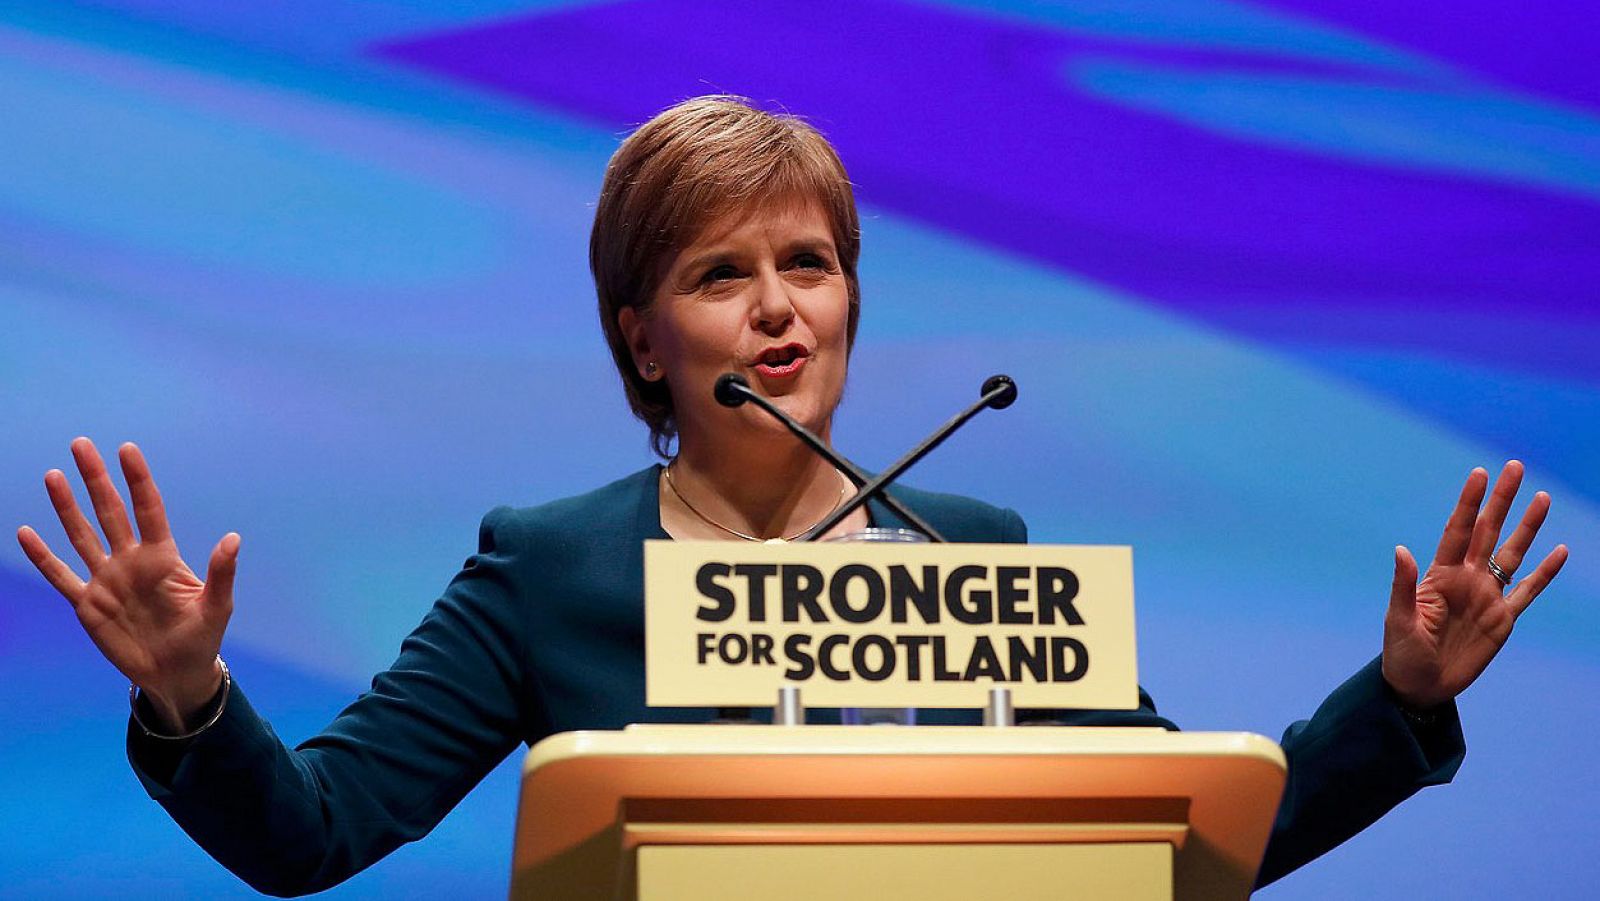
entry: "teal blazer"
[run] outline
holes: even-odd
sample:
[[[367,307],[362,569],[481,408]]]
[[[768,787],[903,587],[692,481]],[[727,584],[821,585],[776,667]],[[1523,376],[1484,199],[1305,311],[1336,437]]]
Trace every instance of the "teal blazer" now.
[[[498,507],[483,518],[478,547],[402,647],[396,662],[322,732],[290,750],[254,710],[239,678],[217,723],[192,740],[176,743],[148,738],[129,721],[128,758],[149,794],[215,859],[262,893],[301,895],[336,885],[404,843],[420,838],[513,749],[571,729],[617,729],[634,722],[705,722],[713,710],[645,706],[642,601],[644,539],[668,539],[659,521],[658,465],[584,495],[530,508]],[[1290,725],[1281,742],[1289,763],[1287,786],[1258,880],[1268,883],[1344,841],[1423,786],[1450,781],[1464,756],[1464,743],[1453,704],[1428,726],[1415,726],[1397,707],[1374,660],[1335,690],[1310,719]],[[1017,513],[961,497],[897,488],[894,495],[954,542],[1025,542],[1027,530]],[[1021,711],[1074,725],[1151,725],[1175,729],[1143,691],[1135,711]],[[976,711],[924,710],[917,715],[926,723],[977,723]],[[875,525],[905,525],[875,502],[868,509]],[[810,722],[838,722],[836,710],[812,710]]]

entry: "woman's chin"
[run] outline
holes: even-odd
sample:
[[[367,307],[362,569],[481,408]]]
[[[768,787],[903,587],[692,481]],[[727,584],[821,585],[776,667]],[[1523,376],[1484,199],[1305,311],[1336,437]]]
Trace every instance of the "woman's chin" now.
[[[827,434],[830,417],[818,404],[791,397],[773,398],[774,405],[786,415],[813,433],[823,437]],[[777,437],[792,439],[792,435],[783,423],[763,410],[749,405],[750,413],[758,418],[749,421],[764,433]]]

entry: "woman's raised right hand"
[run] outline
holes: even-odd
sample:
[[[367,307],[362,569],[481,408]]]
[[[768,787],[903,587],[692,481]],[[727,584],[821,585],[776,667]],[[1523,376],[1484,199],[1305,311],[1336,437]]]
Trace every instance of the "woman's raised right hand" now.
[[[72,606],[84,630],[107,659],[146,695],[167,730],[186,732],[221,687],[222,672],[217,653],[233,606],[232,591],[240,540],[236,532],[225,535],[213,549],[204,583],[184,562],[171,534],[161,497],[140,450],[131,442],[120,446],[119,456],[139,530],[136,538],[122,499],[93,442],[80,436],[70,447],[109,547],[109,553],[78,506],[65,473],[53,469],[44,476],[47,491],[70,542],[89,571],[87,583],[51,551],[45,541],[29,526],[20,527],[17,538],[28,558]]]

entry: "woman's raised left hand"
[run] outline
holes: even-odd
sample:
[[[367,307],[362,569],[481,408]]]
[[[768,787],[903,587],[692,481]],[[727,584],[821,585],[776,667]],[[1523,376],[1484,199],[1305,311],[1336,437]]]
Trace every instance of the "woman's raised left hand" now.
[[[1450,701],[1476,679],[1503,646],[1515,622],[1558,573],[1569,555],[1566,545],[1558,545],[1525,578],[1504,586],[1489,567],[1490,556],[1509,578],[1519,569],[1550,508],[1549,494],[1536,493],[1515,530],[1498,550],[1493,550],[1524,475],[1521,462],[1507,462],[1485,504],[1488,474],[1483,468],[1473,469],[1448,521],[1432,563],[1419,584],[1417,562],[1405,546],[1396,547],[1394,583],[1385,622],[1382,673],[1405,706],[1421,711]]]

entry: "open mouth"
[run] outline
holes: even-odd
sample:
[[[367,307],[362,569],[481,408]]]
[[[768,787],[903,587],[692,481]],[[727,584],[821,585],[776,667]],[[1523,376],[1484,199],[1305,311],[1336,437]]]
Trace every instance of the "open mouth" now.
[[[798,343],[766,349],[757,357],[754,367],[760,375],[768,377],[783,377],[795,375],[801,370],[809,356],[807,349]]]

